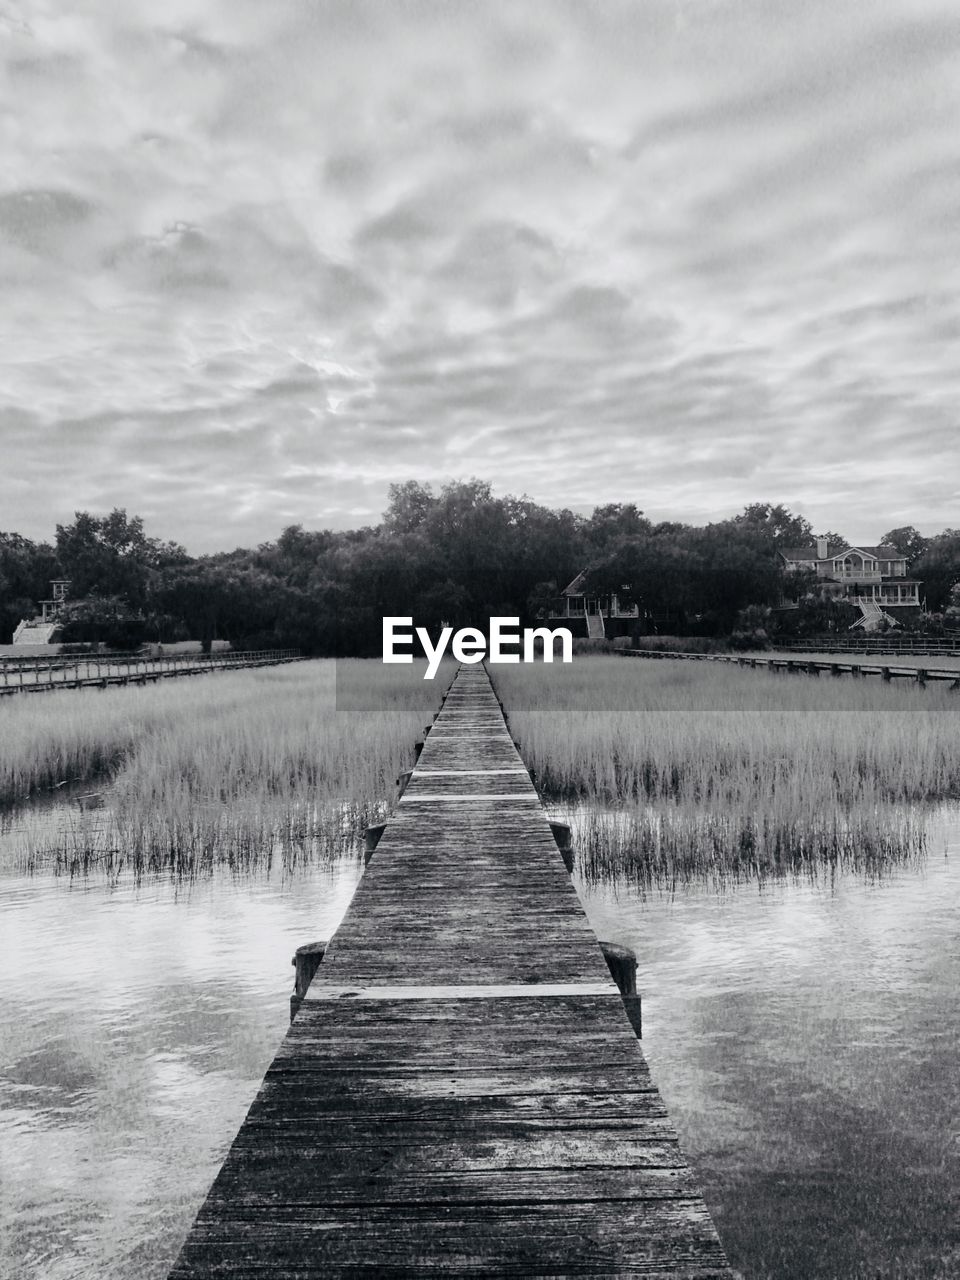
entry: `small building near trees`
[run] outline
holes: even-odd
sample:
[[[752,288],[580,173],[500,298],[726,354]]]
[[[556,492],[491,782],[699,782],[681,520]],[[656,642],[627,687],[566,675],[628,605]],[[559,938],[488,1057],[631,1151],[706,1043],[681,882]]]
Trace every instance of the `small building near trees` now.
[[[588,569],[580,572],[551,604],[548,620],[552,626],[566,625],[574,636],[602,639],[628,635],[637,628],[640,617],[639,607],[630,597],[630,588],[624,585],[619,592],[595,593],[588,588]]]

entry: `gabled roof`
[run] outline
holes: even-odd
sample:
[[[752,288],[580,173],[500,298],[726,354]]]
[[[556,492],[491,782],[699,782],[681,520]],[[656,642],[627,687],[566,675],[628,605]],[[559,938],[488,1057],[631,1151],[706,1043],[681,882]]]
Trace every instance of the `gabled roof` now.
[[[780,553],[786,560],[815,562],[822,559],[831,560],[841,557],[852,551],[859,552],[878,559],[887,560],[905,560],[906,556],[892,546],[881,544],[871,546],[851,544],[838,551],[831,552],[825,557],[820,557],[816,546],[780,549]]]
[[[887,545],[880,544],[873,546],[859,546],[847,548],[850,550],[858,550],[866,553],[879,559],[892,560],[905,560],[907,557],[900,552],[894,547]]]
[[[573,595],[582,594],[582,590],[587,572],[587,570],[582,570],[562,591],[562,595]]]

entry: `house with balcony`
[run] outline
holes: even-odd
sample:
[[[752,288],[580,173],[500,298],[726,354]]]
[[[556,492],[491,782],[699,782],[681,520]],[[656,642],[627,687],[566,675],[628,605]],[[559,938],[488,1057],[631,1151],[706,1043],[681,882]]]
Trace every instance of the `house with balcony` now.
[[[638,605],[629,600],[629,587],[624,584],[619,595],[614,592],[599,594],[588,591],[586,584],[588,570],[582,570],[551,605],[548,621],[555,628],[560,625],[567,625],[573,635],[600,639],[628,635],[636,627],[640,614]]]
[[[874,628],[884,619],[891,623],[902,622],[919,612],[921,605],[919,593],[921,582],[908,576],[906,558],[893,547],[887,545],[832,547],[822,538],[813,546],[783,549],[779,552],[785,573],[795,575],[793,584],[802,583],[806,589],[814,588],[835,599],[848,602],[859,609],[861,615],[852,626],[868,630]]]

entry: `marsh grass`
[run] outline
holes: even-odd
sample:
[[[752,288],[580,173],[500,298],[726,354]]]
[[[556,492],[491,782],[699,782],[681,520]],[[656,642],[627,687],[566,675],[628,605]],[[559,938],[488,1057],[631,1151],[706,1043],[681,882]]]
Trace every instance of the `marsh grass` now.
[[[611,871],[662,884],[693,876],[714,879],[792,873],[820,874],[828,868],[855,867],[871,873],[923,853],[925,803],[960,797],[960,751],[957,694],[942,688],[923,689],[785,675],[700,664],[648,664],[598,656],[565,666],[497,667],[493,673],[527,764],[535,769],[545,798],[570,807],[584,874],[599,876]]]
[[[415,742],[448,681],[442,676],[425,683],[418,668],[386,667],[374,661],[310,662],[137,689],[84,691],[18,699],[0,711],[6,717],[0,753],[0,786],[7,802],[68,780],[89,783],[103,799],[102,807],[69,810],[55,825],[20,815],[19,861],[31,869],[50,864],[71,875],[100,869],[113,878],[123,873],[194,876],[223,864],[242,871],[356,852],[364,826],[384,817],[394,795],[396,774],[413,762]],[[338,693],[359,690],[368,711],[342,710]]]

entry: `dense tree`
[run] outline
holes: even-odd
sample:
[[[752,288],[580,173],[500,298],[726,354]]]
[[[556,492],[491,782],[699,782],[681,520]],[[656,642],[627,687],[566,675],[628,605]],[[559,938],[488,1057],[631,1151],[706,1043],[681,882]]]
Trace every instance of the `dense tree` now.
[[[928,540],[912,526],[902,526],[889,531],[880,539],[881,544],[895,547],[908,560],[908,569],[912,567],[927,548]]]
[[[912,567],[912,571],[922,580],[927,607],[932,612],[940,613],[948,606],[953,586],[960,581],[960,529],[947,528],[940,535],[928,540],[924,550]]]
[[[175,543],[163,543],[147,537],[141,517],[128,518],[125,509],[114,509],[108,516],[98,517],[86,512],[76,512],[73,524],[56,526],[56,554],[63,573],[71,582],[70,595],[76,599],[95,593],[107,597],[117,597],[133,610],[142,610],[146,604],[151,575],[166,566],[185,562],[188,558],[184,549]]]
[[[782,575],[769,523],[736,519],[700,528],[669,526],[655,530],[650,526],[634,536],[622,535],[609,549],[605,557],[595,562],[588,576],[589,589],[599,593],[616,592],[623,597],[625,586],[646,613],[672,612],[687,620],[696,619],[713,629],[730,630],[739,611],[750,604],[770,605],[777,602]]]
[[[388,491],[389,505],[384,517],[384,525],[391,533],[409,533],[421,527],[429,514],[437,506],[437,500],[429,485],[423,485],[416,481],[411,480],[398,484],[391,484]]]
[[[847,548],[851,545],[848,539],[835,531],[829,530],[815,535],[817,541],[824,540],[828,543],[828,554],[835,554]]]
[[[91,594],[82,599],[69,601],[61,612],[59,620],[63,627],[62,640],[66,643],[101,643],[113,649],[128,650],[137,648],[143,640],[147,631],[147,624],[143,616],[134,615],[122,597]]]
[[[804,517],[794,514],[782,505],[761,502],[747,505],[742,513],[734,518],[733,522],[746,532],[753,532],[780,546],[801,547],[813,544],[812,526]]]
[[[0,643],[9,643],[20,619],[33,617],[37,610],[38,602],[49,597],[51,580],[61,576],[61,570],[54,549],[46,543],[35,543],[15,533],[0,532]]]
[[[778,601],[783,565],[776,554],[775,545],[780,538],[789,537],[789,533],[774,535],[769,526],[758,526],[734,519],[691,531],[686,540],[694,556],[693,591],[699,602],[699,612],[712,614],[718,631],[728,631],[734,625],[737,613],[750,604],[771,605]]]
[[[826,634],[846,634],[860,615],[856,607],[847,602],[819,591],[813,591],[799,600],[797,608],[780,621],[781,629],[786,628],[789,634],[798,638]]]
[[[678,522],[652,523],[635,503],[602,505],[588,517],[543,507],[525,496],[495,496],[488,482],[473,478],[434,489],[414,481],[392,486],[387,510],[380,525],[340,532],[289,526],[272,543],[193,560],[181,547],[147,536],[142,519],[118,509],[103,517],[79,511],[71,524],[57,526],[57,548],[0,533],[0,624],[8,632],[48,594],[50,577],[72,578],[71,633],[104,636],[135,620],[151,641],[227,639],[243,647],[295,646],[312,653],[379,654],[383,615],[399,613],[435,631],[442,625],[484,625],[492,614],[516,615],[527,623],[543,612],[580,570],[586,570],[589,590],[637,602],[643,619],[703,634],[762,629],[755,620],[784,596],[804,601],[793,621],[803,628],[850,625],[844,608],[815,599],[816,585],[808,573],[789,585],[777,549],[814,544],[811,524],[780,504],[754,503],[733,518],[698,528]],[[925,580],[929,606],[940,611],[952,603],[951,590],[960,580],[960,530],[949,530],[928,541],[907,526],[884,537],[916,560],[913,571]],[[834,549],[844,540],[831,531],[824,535]]]
[[[651,533],[652,524],[633,503],[625,504],[615,503],[596,507],[583,528],[585,548],[591,558],[605,557],[615,551],[617,547]]]

